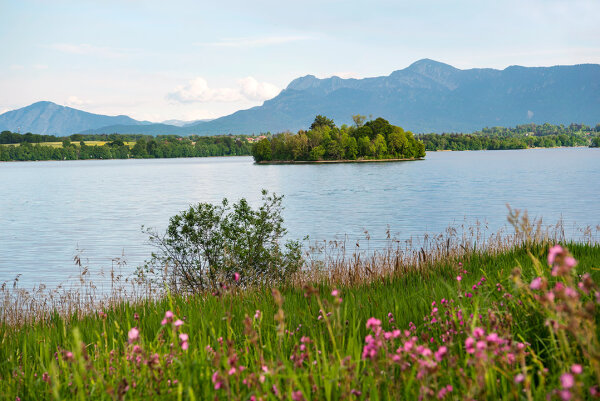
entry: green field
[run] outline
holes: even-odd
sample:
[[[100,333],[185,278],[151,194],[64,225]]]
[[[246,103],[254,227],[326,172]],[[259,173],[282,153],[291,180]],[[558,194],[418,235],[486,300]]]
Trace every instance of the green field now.
[[[55,148],[59,148],[63,147],[63,142],[41,142],[33,145],[47,146]],[[83,141],[88,146],[102,146],[110,142],[106,141]],[[131,148],[137,143],[134,141],[127,141],[123,143]],[[71,144],[77,147],[80,146],[79,142],[71,142]],[[20,146],[20,144],[8,144],[4,146]]]
[[[217,294],[166,297],[157,301],[119,302],[101,312],[72,311],[70,315],[51,314],[28,324],[15,308],[4,307],[0,332],[0,392],[7,400],[54,399],[237,399],[241,400],[310,399],[511,399],[585,399],[596,393],[600,372],[598,340],[598,287],[590,281],[600,279],[600,245],[566,244],[578,262],[575,270],[553,276],[546,260],[549,243],[487,253],[469,252],[459,258],[449,257],[421,268],[408,265],[394,271],[362,272],[357,279],[351,271],[326,279],[314,274],[273,291],[269,288],[239,289],[232,283]],[[556,256],[556,270],[570,262],[565,252]],[[530,289],[529,284],[537,276],[543,276],[542,289]],[[546,291],[554,293],[552,302],[544,301]],[[167,311],[175,314],[161,325]],[[591,273],[582,278],[574,274]]]

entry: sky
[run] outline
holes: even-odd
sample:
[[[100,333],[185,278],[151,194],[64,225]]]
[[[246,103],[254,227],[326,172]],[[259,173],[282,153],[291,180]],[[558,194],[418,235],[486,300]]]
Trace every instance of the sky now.
[[[177,0],[0,0],[0,113],[45,100],[95,113],[112,115],[125,114],[139,120],[160,121],[175,119],[187,121],[214,118],[259,105],[278,94],[292,79],[309,74],[319,77],[337,76],[358,78],[387,75],[422,58],[429,58],[461,68],[505,68],[510,65],[543,66],[600,63],[600,36],[597,23],[600,12],[600,0],[461,0],[290,1],[258,0],[181,1]]]

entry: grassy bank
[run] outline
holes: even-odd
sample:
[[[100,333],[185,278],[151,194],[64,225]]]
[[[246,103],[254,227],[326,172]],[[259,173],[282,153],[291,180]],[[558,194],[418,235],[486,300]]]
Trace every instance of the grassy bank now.
[[[590,281],[599,279],[600,245],[565,244],[578,263],[572,271],[570,255],[553,247],[555,277],[547,263],[549,243],[492,251],[465,252],[459,257],[438,258],[423,268],[405,266],[359,280],[324,279],[317,274],[299,284],[273,289],[240,290],[232,283],[217,292],[184,297],[170,295],[160,300],[118,304],[97,313],[67,316],[56,315],[25,324],[3,323],[0,327],[0,393],[6,399],[238,399],[242,400],[275,399],[530,399],[583,399],[596,395],[599,370],[597,287]]]

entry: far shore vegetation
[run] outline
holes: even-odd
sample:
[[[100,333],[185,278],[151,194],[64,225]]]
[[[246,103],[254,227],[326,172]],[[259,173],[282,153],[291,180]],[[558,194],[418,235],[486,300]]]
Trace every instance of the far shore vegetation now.
[[[173,135],[161,136],[110,134],[112,135],[72,135],[68,137],[57,137],[48,135],[18,134],[5,131],[0,134],[0,161],[68,160],[151,158],[209,157],[214,156],[251,156],[252,143],[244,136],[233,136],[229,135],[215,136],[197,136],[181,137]]]
[[[301,255],[296,243],[282,244],[281,198],[264,192],[262,206],[253,210],[247,202],[195,205],[173,217],[165,233],[149,232],[157,250],[150,262],[133,277],[112,276],[111,293],[103,298],[90,278],[89,268],[76,259],[81,272],[80,288],[20,290],[17,282],[0,286],[0,398],[8,400],[202,400],[206,399],[261,400],[582,400],[600,397],[600,274],[598,268],[600,247],[592,230],[586,231],[588,238],[576,243],[566,241],[561,225],[545,228],[514,209],[508,215],[515,234],[501,232],[487,236],[477,226],[430,237],[417,247],[390,238],[388,247],[369,254],[360,253],[364,246],[328,241]]]
[[[400,159],[411,159],[423,157],[422,144],[425,151],[499,150],[582,146],[600,147],[600,123],[593,128],[583,124],[557,125],[547,124],[524,124],[511,128],[497,127],[487,128],[471,133],[413,134],[393,125],[381,118],[366,122],[365,116],[355,115],[353,126],[342,125],[339,129],[329,118],[319,116],[307,131],[300,130],[297,134],[288,133],[253,135],[182,136],[172,135],[110,134],[71,135],[62,137],[53,135],[23,134],[6,131],[0,132],[0,161],[72,160],[150,158],[165,158],[258,155],[259,161],[306,161]],[[269,158],[266,142],[271,144],[271,154]]]

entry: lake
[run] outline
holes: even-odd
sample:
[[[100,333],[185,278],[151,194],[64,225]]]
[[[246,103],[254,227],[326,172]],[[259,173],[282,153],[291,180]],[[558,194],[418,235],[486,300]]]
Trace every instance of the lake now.
[[[128,262],[125,271],[132,271],[148,257],[151,251],[141,230],[142,225],[164,230],[171,216],[197,202],[220,202],[224,196],[233,201],[244,197],[257,206],[262,188],[284,195],[284,216],[289,238],[319,240],[364,238],[367,230],[373,247],[384,242],[388,228],[396,238],[405,239],[443,231],[449,226],[470,225],[480,221],[488,234],[506,226],[507,203],[516,208],[527,209],[531,217],[542,217],[549,225],[563,218],[567,236],[574,238],[581,234],[575,227],[600,225],[600,149],[578,148],[502,151],[452,152],[429,152],[425,160],[408,162],[311,165],[255,165],[250,157],[0,163],[0,282],[11,281],[19,274],[21,287],[43,282],[51,287],[78,274],[72,258],[79,253],[93,272],[107,271],[113,258],[122,257]]]

